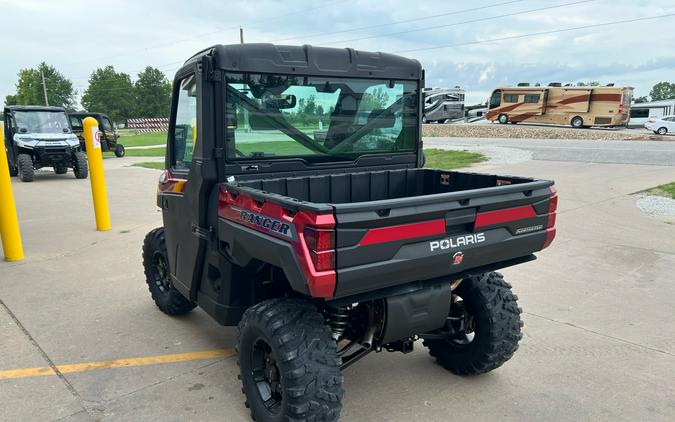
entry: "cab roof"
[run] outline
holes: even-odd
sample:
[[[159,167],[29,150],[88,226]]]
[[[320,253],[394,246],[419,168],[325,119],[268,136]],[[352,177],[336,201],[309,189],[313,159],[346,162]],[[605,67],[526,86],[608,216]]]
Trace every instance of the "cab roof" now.
[[[243,72],[310,75],[319,76],[354,77],[392,79],[421,79],[423,74],[419,61],[387,53],[362,51],[349,48],[339,48],[317,47],[309,45],[293,46],[264,43],[216,45],[200,51],[185,62],[185,66],[193,64],[205,56],[213,56],[217,68],[232,72]]]
[[[5,109],[12,111],[57,111],[61,111],[66,112],[66,109],[62,107],[51,106],[31,105],[11,105],[9,106],[5,106]]]

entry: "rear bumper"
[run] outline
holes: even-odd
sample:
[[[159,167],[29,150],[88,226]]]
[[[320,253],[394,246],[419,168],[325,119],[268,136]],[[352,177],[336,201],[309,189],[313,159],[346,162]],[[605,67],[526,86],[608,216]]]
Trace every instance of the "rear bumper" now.
[[[337,270],[337,283],[334,298],[349,296],[419,280],[424,280],[461,273],[474,268],[527,256],[544,248],[546,237],[546,230],[512,237],[505,228],[486,231],[486,243],[444,250],[431,251],[429,240],[404,246],[392,259]],[[455,254],[461,254],[461,260],[456,264]]]

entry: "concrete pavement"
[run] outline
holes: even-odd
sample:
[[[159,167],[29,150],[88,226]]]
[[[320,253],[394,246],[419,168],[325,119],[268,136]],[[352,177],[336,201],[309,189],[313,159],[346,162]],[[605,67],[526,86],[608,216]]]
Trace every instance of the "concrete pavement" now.
[[[383,353],[371,355],[344,371],[346,394],[342,420],[351,421],[540,420],[673,420],[675,416],[675,310],[675,285],[671,279],[675,264],[675,226],[664,219],[641,214],[631,193],[675,180],[675,165],[588,163],[579,151],[576,160],[550,161],[535,147],[510,146],[531,155],[510,163],[488,162],[471,170],[554,178],[559,191],[558,239],[536,261],[502,271],[518,293],[526,324],[521,348],[507,365],[483,377],[464,378],[451,375],[433,363],[420,343],[410,355]],[[154,205],[158,171],[125,166],[145,158],[105,159],[113,230],[103,233],[95,231],[88,181],[45,173],[30,184],[14,183],[27,260],[16,263],[0,263],[0,371],[126,358],[165,355],[232,348],[235,329],[220,327],[200,310],[172,319],[155,309],[143,280],[140,250],[144,233],[161,224],[161,214]],[[230,357],[0,380],[0,420],[131,421],[249,421],[240,390],[234,358]],[[426,140],[426,146],[452,146],[441,140]],[[492,147],[472,140],[454,140],[479,146]],[[582,148],[596,148],[595,142]]]

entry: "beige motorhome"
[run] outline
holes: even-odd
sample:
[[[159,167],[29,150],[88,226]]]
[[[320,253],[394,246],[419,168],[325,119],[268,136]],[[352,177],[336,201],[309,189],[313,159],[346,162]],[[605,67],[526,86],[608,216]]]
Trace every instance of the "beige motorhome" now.
[[[530,86],[502,87],[494,90],[489,101],[487,119],[504,124],[509,122],[516,123],[525,121],[536,123],[570,125],[577,128],[592,126],[625,126],[628,121],[633,88],[629,87],[599,86],[586,87],[560,86],[560,84],[553,83],[548,86]]]

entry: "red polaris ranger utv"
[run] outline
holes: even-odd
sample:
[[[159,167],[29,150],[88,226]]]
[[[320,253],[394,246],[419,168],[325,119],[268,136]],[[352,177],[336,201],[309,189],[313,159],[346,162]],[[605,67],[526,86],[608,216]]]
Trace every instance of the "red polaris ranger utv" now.
[[[224,326],[238,325],[238,362],[247,405],[256,421],[336,421],[339,417],[343,395],[341,370],[373,351],[408,352],[423,345],[443,368],[457,374],[469,375],[490,372],[511,358],[521,337],[520,309],[508,283],[495,270],[535,259],[533,253],[547,247],[554,238],[557,200],[552,181],[422,168],[422,143],[420,127],[424,73],[418,61],[387,54],[344,49],[258,44],[212,46],[189,59],[175,77],[165,170],[159,182],[158,205],[163,211],[164,227],[149,232],[143,246],[143,261],[150,291],[157,306],[168,315],[184,314],[198,305]]]

